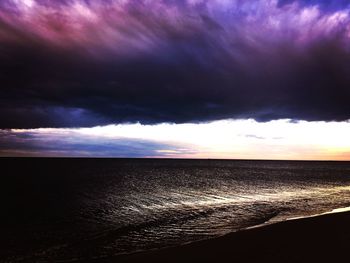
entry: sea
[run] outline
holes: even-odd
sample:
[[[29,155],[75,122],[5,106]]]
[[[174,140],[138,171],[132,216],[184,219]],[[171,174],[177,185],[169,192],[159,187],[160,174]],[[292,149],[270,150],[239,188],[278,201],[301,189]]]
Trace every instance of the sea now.
[[[350,162],[285,161],[237,160],[143,159],[43,158],[1,158],[0,193],[0,262],[83,262],[117,257],[121,255],[179,245],[220,236],[247,228],[326,212],[336,209],[350,206]]]

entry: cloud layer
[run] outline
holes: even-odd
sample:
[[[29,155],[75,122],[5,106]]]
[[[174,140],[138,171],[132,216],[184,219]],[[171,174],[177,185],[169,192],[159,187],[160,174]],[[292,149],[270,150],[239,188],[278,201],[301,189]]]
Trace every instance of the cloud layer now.
[[[103,136],[92,136],[82,133],[78,130],[70,129],[50,129],[46,130],[39,129],[33,130],[12,131],[10,130],[0,130],[0,157],[7,156],[14,157],[21,157],[25,156],[30,157],[119,157],[138,158],[161,157],[172,157],[178,155],[183,156],[195,154],[195,150],[179,145],[163,142],[158,142],[154,140],[128,138],[116,136],[112,138]]]
[[[262,121],[284,118],[310,120],[340,121],[350,119],[350,7],[347,1],[208,0],[157,0],[153,1],[73,0],[52,1],[44,0],[6,0],[0,2],[0,128],[69,127],[91,126],[113,123],[134,122],[149,123],[172,122],[180,123],[206,121],[229,118],[252,118]]]

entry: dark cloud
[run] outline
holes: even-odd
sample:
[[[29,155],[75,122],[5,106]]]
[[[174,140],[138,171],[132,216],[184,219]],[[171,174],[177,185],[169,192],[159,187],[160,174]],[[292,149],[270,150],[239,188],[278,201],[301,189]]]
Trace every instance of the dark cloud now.
[[[115,34],[105,32],[105,24],[101,24],[100,32],[84,29],[89,35],[88,42],[85,35],[73,40],[67,37],[67,26],[45,28],[58,35],[52,40],[19,27],[0,17],[0,128],[71,127],[90,126],[114,123],[136,122],[147,123],[173,122],[177,123],[206,121],[229,118],[252,118],[262,121],[284,118],[307,120],[341,121],[350,119],[350,77],[349,32],[346,25],[349,21],[349,11],[345,10],[346,17],[333,19],[332,14],[321,12],[317,15],[307,14],[302,18],[301,7],[285,9],[285,4],[275,8],[276,18],[281,25],[277,30],[272,23],[268,25],[265,16],[268,9],[261,1],[254,1],[260,3],[262,12],[261,17],[257,14],[253,22],[247,19],[247,11],[236,7],[235,14],[226,19],[227,13],[202,7],[180,9],[188,12],[174,25],[169,16],[157,18],[141,8],[129,8],[124,23],[131,23],[122,28],[119,24],[107,29],[112,30]],[[121,35],[122,45],[113,38],[116,34]],[[94,39],[100,46],[95,47]],[[48,26],[46,19],[43,25]]]

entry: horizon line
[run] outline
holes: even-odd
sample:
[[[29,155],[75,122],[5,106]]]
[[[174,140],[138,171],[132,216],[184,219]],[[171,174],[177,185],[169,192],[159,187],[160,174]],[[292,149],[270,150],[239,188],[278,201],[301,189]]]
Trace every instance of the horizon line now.
[[[0,156],[0,159],[122,159],[145,160],[192,160],[196,160],[201,161],[199,160],[218,161],[280,161],[309,162],[350,162],[350,160],[332,160],[312,159],[261,159],[257,158],[257,159],[251,158],[253,159],[236,158],[238,159],[232,158],[187,158],[165,157],[115,157],[109,156],[111,157],[88,156]]]

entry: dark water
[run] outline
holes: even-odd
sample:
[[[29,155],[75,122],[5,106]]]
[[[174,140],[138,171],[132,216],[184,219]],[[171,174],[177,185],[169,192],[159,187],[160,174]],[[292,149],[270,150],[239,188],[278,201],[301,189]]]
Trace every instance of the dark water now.
[[[0,262],[60,262],[103,258],[125,253],[180,244],[213,237],[265,222],[269,220],[278,221],[288,218],[324,212],[336,208],[350,206],[350,162],[321,162],[186,160],[122,159],[0,159],[1,171],[0,181],[1,229]]]

